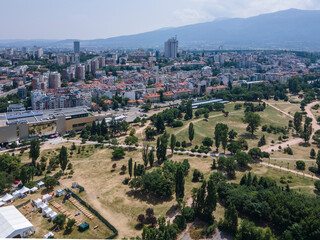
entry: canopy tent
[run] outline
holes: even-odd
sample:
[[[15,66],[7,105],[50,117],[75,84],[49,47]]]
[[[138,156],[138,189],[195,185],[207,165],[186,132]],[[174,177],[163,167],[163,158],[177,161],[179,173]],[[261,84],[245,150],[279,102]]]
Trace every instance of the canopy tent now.
[[[42,201],[45,202],[46,202],[52,199],[54,197],[52,195],[46,194],[44,196],[43,194]]]
[[[42,212],[49,207],[48,206],[48,205],[44,203],[40,205],[39,208],[40,208]]]
[[[13,196],[10,194],[6,193],[4,197],[2,197],[1,201],[6,202],[10,202],[8,201],[12,202],[13,200]]]
[[[5,202],[0,201],[0,207],[6,204],[5,203]]]
[[[49,214],[49,218],[53,221],[56,217],[58,214],[56,212],[52,212]]]
[[[48,216],[53,212],[51,208],[47,207],[49,208],[43,210],[42,215],[46,217],[50,217]]]
[[[58,189],[56,192],[56,196],[59,197],[63,195],[63,190],[62,189]]]
[[[19,190],[17,190],[12,193],[14,199],[21,197],[21,194]]]
[[[30,189],[24,186],[18,191],[22,194],[30,193]]]
[[[78,229],[81,233],[82,232],[86,230],[89,229],[89,224],[87,222],[83,222],[83,223],[79,225]]]
[[[25,238],[33,234],[34,233],[34,229],[32,224],[27,220],[15,206],[7,206],[5,207],[1,207],[0,210],[0,238]]]
[[[34,207],[35,205],[37,209],[38,208],[43,204],[42,200],[38,198],[38,199],[33,200]]]
[[[39,189],[45,186],[44,182],[40,181],[37,183],[38,190]]]
[[[37,191],[39,189],[36,187],[34,187],[29,190],[33,193]]]

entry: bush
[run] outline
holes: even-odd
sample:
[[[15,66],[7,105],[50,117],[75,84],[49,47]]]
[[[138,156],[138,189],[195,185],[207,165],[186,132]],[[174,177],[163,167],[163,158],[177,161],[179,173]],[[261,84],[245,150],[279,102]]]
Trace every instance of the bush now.
[[[183,126],[183,122],[178,120],[176,122],[175,120],[172,124],[173,129],[174,128]]]
[[[188,223],[189,222],[193,222],[195,218],[195,214],[194,209],[188,206],[186,206],[183,210],[182,214]]]
[[[309,166],[309,171],[316,174],[318,173],[318,169],[315,167],[311,166],[310,168]]]
[[[123,181],[122,183],[125,185],[128,185],[130,181],[130,178],[128,177],[126,177]]]
[[[320,192],[320,180],[316,180],[314,184],[317,191]]]
[[[202,179],[203,175],[199,170],[195,169],[194,169],[193,175],[192,182],[199,182],[199,181],[201,177]]]
[[[177,141],[176,143],[176,147],[180,147],[181,145],[180,141]]]
[[[186,141],[182,141],[181,147],[182,146],[184,148],[188,147],[187,146],[187,145]]]
[[[177,215],[173,221],[173,223],[174,223],[178,226],[179,232],[182,232],[186,227],[186,221],[185,217],[181,215]]]
[[[297,161],[296,162],[296,168],[299,170],[305,170],[305,167],[306,165],[304,161],[299,160]]]

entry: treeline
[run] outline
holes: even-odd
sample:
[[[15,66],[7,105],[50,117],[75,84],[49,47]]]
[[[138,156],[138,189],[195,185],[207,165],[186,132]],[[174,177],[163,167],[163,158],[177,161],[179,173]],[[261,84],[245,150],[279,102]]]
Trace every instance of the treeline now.
[[[113,138],[122,134],[126,134],[129,129],[129,123],[125,121],[116,121],[113,117],[111,121],[111,122],[107,124],[104,118],[101,122],[101,123],[97,122],[96,124],[95,120],[92,125],[88,125],[81,131],[80,136],[83,140],[84,141],[88,140],[91,141],[95,141],[102,142],[105,140],[110,140],[110,138]],[[75,136],[75,132],[71,131],[69,135],[73,138]]]
[[[312,196],[294,192],[288,186],[285,188],[277,186],[274,180],[264,177],[258,177],[250,173],[248,175],[244,175],[241,180],[240,185],[223,181],[219,183],[217,192],[220,200],[226,207],[235,206],[236,210],[242,215],[257,223],[269,226],[280,239],[295,239],[299,240],[308,239],[320,239],[320,203],[316,198]],[[262,234],[258,234],[256,238],[246,238],[249,239],[264,239]]]

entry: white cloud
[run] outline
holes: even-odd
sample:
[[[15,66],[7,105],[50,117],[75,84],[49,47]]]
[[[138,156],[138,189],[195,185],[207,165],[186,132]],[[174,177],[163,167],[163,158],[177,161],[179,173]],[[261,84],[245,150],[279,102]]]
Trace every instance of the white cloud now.
[[[174,20],[174,25],[178,26],[179,25],[184,25],[202,22],[210,21],[214,19],[214,17],[210,14],[204,11],[195,9],[188,8],[184,8],[186,9],[176,10],[173,12]]]

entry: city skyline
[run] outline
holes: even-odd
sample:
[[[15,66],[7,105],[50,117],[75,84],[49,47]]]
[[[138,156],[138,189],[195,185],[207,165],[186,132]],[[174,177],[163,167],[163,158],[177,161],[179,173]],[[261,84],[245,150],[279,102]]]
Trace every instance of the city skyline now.
[[[211,21],[220,18],[249,17],[265,13],[294,8],[309,10],[320,9],[320,2],[313,0],[306,1],[296,0],[267,1],[261,0],[255,1],[249,0],[240,2],[233,0],[221,2],[217,0],[189,0],[185,1],[179,0],[173,2],[168,0],[160,1],[157,0],[150,2],[143,0],[136,2],[125,0],[110,3],[102,0],[86,1],[82,0],[78,1],[71,0],[66,2],[59,0],[52,2],[33,0],[27,1],[13,0],[9,1],[5,0],[0,3],[1,8],[9,10],[3,12],[0,17],[1,22],[7,22],[2,28],[2,32],[0,39],[76,39],[83,40],[87,39],[106,38],[123,35],[127,35],[145,32],[168,27],[176,27],[191,24]],[[11,14],[14,9],[15,15],[13,19]]]

